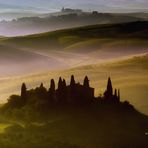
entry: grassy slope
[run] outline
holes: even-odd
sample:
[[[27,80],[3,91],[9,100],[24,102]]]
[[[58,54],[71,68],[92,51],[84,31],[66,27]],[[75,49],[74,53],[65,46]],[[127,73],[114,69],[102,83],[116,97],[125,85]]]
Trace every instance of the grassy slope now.
[[[144,53],[148,51],[147,33],[148,29],[148,22],[133,22],[135,23],[114,24],[102,25],[98,25],[88,26],[57,31],[27,36],[20,37],[6,38],[0,38],[0,62],[2,59],[4,64],[0,64],[3,68],[1,74],[2,76],[7,75],[10,73],[15,74],[17,73],[15,69],[18,69],[18,74],[41,71],[46,69],[53,70],[60,68],[77,67],[75,66],[91,64],[98,62],[135,54]],[[23,61],[23,65],[22,68],[15,67],[11,68],[11,65],[16,65],[22,67],[18,65]],[[27,62],[32,60],[33,62],[30,67],[33,67],[31,71],[28,67]],[[26,61],[23,59],[28,59]],[[5,61],[7,64],[6,66]]]
[[[132,23],[116,24],[98,25],[88,26],[57,31],[44,33],[40,34],[25,36],[21,37],[5,38],[0,39],[0,49],[1,49],[6,51],[6,53],[10,53],[12,48],[18,50],[22,50],[28,54],[28,50],[34,53],[34,57],[37,53],[37,56],[40,55],[42,61],[44,61],[39,63],[44,63],[47,61],[46,67],[51,70],[58,68],[72,67],[82,65],[90,64],[95,63],[99,61],[102,61],[121,57],[141,53],[145,53],[147,50],[148,44],[147,40],[148,22],[136,22]],[[35,65],[32,71],[37,71],[37,65]],[[55,64],[53,67],[51,64],[52,60],[53,60]],[[6,56],[2,57],[7,61]],[[8,52],[7,47],[11,47]],[[39,67],[39,72],[43,69]],[[48,59],[47,60],[43,60],[44,57]],[[19,68],[20,73],[23,71]],[[60,61],[61,65],[58,65]],[[24,67],[28,67],[25,64]],[[6,48],[1,48],[5,46]],[[2,51],[0,50],[0,55]]]
[[[148,120],[147,116],[140,114],[132,108],[128,109],[122,108],[122,105],[114,106],[100,105],[94,106],[87,108],[65,108],[53,110],[46,114],[46,121],[42,119],[44,115],[38,116],[38,120],[34,120],[36,113],[33,113],[31,117],[31,122],[28,117],[27,120],[21,120],[21,122],[14,120],[8,125],[0,124],[0,129],[2,129],[0,135],[0,147],[6,147],[15,148],[19,147],[26,148],[30,148],[34,147],[38,148],[42,147],[43,148],[96,148],[100,147],[103,148],[117,148],[122,147],[126,148],[133,147],[138,147],[147,148],[148,143],[146,134],[147,130],[147,126]],[[13,115],[15,114],[18,119],[22,118],[24,114],[25,110],[24,109],[20,110],[13,110]],[[7,111],[9,112],[9,122],[10,118],[11,111]]]
[[[46,148],[50,147],[55,148],[99,148],[97,147],[106,148],[117,148],[122,147],[126,148],[133,147],[141,147],[146,148],[148,144],[147,140],[147,136],[145,134],[147,128],[148,118],[138,113],[134,110],[125,110],[120,106],[105,106],[101,105],[99,106],[95,106],[86,109],[84,108],[73,108],[58,110],[57,108],[56,111],[51,110],[49,114],[46,122],[33,122],[31,125],[29,121],[22,127],[15,125],[5,128],[4,133],[0,134],[0,147],[9,147],[14,148],[19,147],[26,148],[30,148],[34,147],[39,148],[41,147]],[[18,116],[22,114],[20,109],[20,113]]]

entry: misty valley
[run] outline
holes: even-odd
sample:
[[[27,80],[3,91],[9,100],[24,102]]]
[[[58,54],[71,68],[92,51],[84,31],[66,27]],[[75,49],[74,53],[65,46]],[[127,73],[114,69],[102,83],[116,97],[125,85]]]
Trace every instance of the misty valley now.
[[[48,8],[44,9],[44,2],[36,2],[37,8],[33,0],[28,3],[29,7],[23,1],[21,5],[7,4],[0,4],[0,42],[0,118],[0,148],[104,148],[148,148],[148,40],[148,13],[142,3],[136,1],[135,5],[131,5],[128,1],[117,3],[120,7],[109,6],[105,1],[99,8],[99,1],[89,2],[89,5],[81,5],[80,1],[74,3],[78,4],[72,8],[60,6],[65,4],[65,0],[57,5],[49,5],[54,9],[50,13]],[[139,5],[139,9],[134,8]],[[45,5],[49,4],[47,0]],[[60,9],[55,7],[59,5]],[[129,8],[126,3],[130,6]]]

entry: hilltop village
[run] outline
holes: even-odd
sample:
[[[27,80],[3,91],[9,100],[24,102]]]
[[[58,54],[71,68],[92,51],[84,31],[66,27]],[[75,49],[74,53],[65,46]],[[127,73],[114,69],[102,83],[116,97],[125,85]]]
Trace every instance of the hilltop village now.
[[[69,85],[66,84],[66,80],[60,77],[58,82],[58,86],[57,90],[56,87],[54,79],[51,79],[50,86],[51,87],[47,90],[43,85],[43,83],[38,87],[34,89],[29,90],[28,91],[25,83],[22,84],[21,91],[21,96],[13,95],[8,100],[8,104],[15,108],[16,107],[22,107],[28,104],[32,104],[36,106],[37,108],[41,108],[48,109],[49,107],[58,106],[66,106],[71,105],[75,106],[84,105],[88,105],[94,103],[98,103],[115,104],[120,103],[120,90],[114,89],[113,90],[111,78],[108,78],[107,87],[103,95],[104,96],[95,97],[94,95],[95,89],[91,87],[90,88],[89,80],[87,76],[84,79],[83,84],[77,83],[75,80],[74,76],[72,74],[71,78],[70,83]]]

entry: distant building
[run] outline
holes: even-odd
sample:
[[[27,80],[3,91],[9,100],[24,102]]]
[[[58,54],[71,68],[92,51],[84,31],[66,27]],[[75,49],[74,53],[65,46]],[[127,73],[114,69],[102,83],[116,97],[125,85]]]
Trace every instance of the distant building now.
[[[81,13],[84,12],[80,9],[77,9],[65,8],[63,7],[61,11],[61,12],[66,13]]]
[[[100,13],[97,11],[93,11],[92,14],[94,15],[98,15]]]
[[[86,104],[91,102],[94,97],[94,88],[88,87],[86,87],[78,83],[76,84],[72,87],[70,86],[71,85],[67,86],[69,94],[68,97],[70,102],[77,104],[77,103],[80,104]]]
[[[109,76],[108,80],[107,87],[104,93],[104,96],[102,97],[95,98],[94,94],[95,90],[94,88],[90,87],[89,80],[87,76],[84,79],[83,84],[77,83],[75,80],[74,76],[72,74],[71,78],[70,83],[69,85],[66,85],[66,80],[61,78],[61,76],[59,79],[58,86],[57,90],[55,87],[55,83],[53,79],[51,81],[50,88],[47,90],[41,83],[40,87],[27,91],[25,83],[23,83],[21,91],[21,99],[23,104],[24,104],[29,100],[32,98],[36,100],[38,102],[43,103],[48,106],[57,105],[55,104],[64,105],[70,104],[73,105],[87,105],[97,101],[99,98],[99,102],[110,104],[115,104],[120,103],[120,90],[114,89],[113,90],[111,78]]]

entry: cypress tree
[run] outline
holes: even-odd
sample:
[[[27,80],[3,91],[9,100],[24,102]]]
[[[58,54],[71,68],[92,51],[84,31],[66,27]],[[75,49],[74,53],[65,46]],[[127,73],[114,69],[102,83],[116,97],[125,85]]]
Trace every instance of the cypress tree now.
[[[54,79],[51,79],[50,87],[50,91],[54,92],[55,90],[55,83]]]
[[[43,98],[45,101],[47,98],[47,91],[42,82],[40,86],[38,89],[37,94],[39,99]]]
[[[63,84],[62,79],[60,76],[58,84],[58,90],[62,88],[62,82]]]
[[[116,98],[117,96],[117,89],[115,89],[115,94],[114,94]]]
[[[66,80],[64,78],[62,84],[63,88],[66,88]]]
[[[74,75],[71,76],[70,86],[74,86],[75,84],[75,82]]]
[[[89,84],[89,80],[87,76],[84,78],[84,81],[83,86],[87,87],[91,86]]]
[[[54,105],[52,104],[55,103],[55,83],[54,79],[51,79],[49,91],[49,101],[50,105]]]
[[[41,83],[40,88],[41,88],[45,87],[43,85],[43,83]]]
[[[113,95],[113,91],[112,84],[110,76],[108,79],[107,90],[108,95],[111,96]]]
[[[27,97],[27,90],[26,85],[27,84],[23,83],[21,89],[21,94],[22,104],[25,105]]]
[[[120,102],[120,90],[118,88],[118,98]]]

